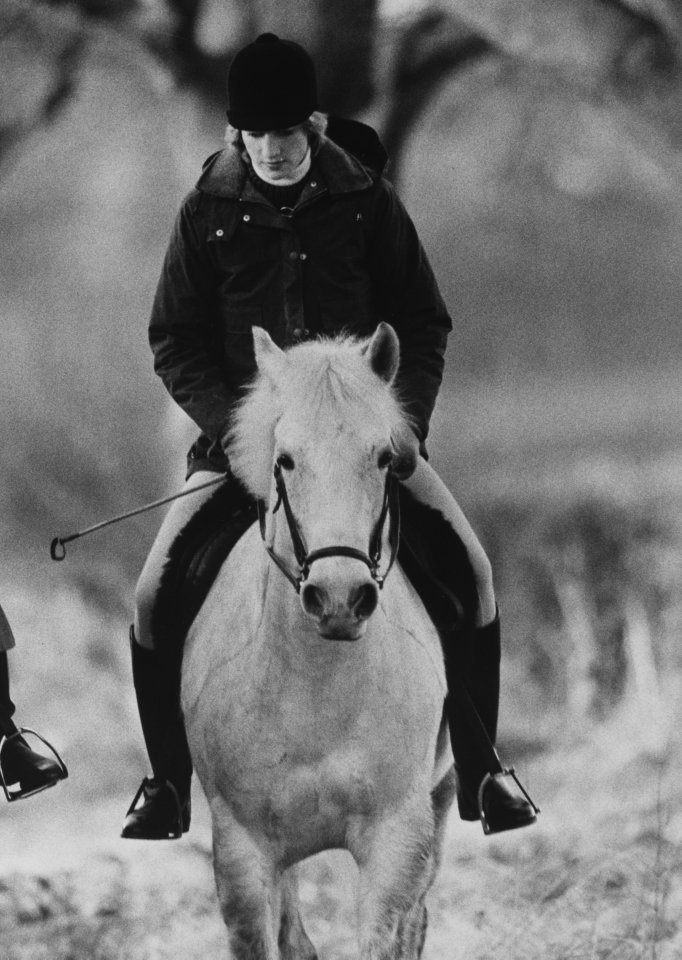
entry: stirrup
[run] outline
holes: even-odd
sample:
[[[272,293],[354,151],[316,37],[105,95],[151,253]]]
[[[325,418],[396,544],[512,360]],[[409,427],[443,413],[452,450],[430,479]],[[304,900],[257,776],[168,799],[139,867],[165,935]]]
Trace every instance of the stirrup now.
[[[511,777],[516,784],[520,791],[532,808],[536,816],[541,813],[540,809],[532,799],[518,777],[514,767],[503,767],[500,771],[493,773],[488,772],[483,778],[479,786],[477,799],[480,819],[483,827],[484,834],[489,835],[493,832],[486,815],[483,803],[485,788],[489,782],[500,779],[504,777]]]
[[[125,839],[144,839],[149,840],[180,839],[189,827],[189,815],[185,816],[177,789],[169,779],[157,784],[154,778],[144,777],[127,811],[121,836]],[[127,818],[141,812],[147,802],[153,803],[153,799],[146,794],[146,788],[153,785],[157,786],[159,791],[164,791],[171,801],[172,810],[171,821],[165,831],[156,831],[153,836],[148,834],[136,837],[132,834],[126,833],[126,826]],[[144,802],[140,807],[136,806],[142,797]]]
[[[68,770],[57,750],[43,737],[31,728],[22,727],[17,729],[13,734],[0,736],[0,784],[8,802],[13,802],[17,800],[27,798],[54,786],[60,781],[68,777]],[[59,775],[53,779],[32,789],[22,790],[20,785],[17,790],[11,791],[6,781],[2,764],[2,752],[6,744],[11,740],[20,738],[27,734],[38,739],[51,752],[59,767]]]

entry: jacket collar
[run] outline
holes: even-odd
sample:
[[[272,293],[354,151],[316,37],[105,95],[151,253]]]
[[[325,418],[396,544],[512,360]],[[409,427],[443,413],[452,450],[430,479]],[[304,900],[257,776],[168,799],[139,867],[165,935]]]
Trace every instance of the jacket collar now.
[[[367,168],[351,155],[343,150],[325,137],[314,157],[314,162],[330,194],[341,194],[366,189],[372,186],[374,180]],[[197,189],[204,193],[228,199],[239,199],[248,187],[246,164],[237,148],[230,146],[210,156],[205,163],[200,177],[196,185]]]

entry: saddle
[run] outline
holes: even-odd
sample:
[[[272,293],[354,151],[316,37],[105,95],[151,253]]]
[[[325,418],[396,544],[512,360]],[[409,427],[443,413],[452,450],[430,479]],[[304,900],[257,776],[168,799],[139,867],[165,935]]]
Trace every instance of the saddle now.
[[[188,630],[199,611],[224,561],[239,539],[257,519],[257,503],[236,478],[228,478],[197,511],[176,539],[164,570],[152,620],[153,633],[177,649],[181,649]],[[456,633],[469,637],[473,626],[478,599],[473,571],[464,544],[439,511],[416,500],[405,486],[399,487],[400,539],[397,558],[442,637],[450,639]]]

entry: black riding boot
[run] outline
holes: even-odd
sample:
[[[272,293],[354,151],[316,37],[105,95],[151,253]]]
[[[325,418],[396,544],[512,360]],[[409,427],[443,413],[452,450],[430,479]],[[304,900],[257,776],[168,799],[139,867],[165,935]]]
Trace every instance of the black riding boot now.
[[[133,677],[142,729],[153,774],[152,778],[145,778],[137,792],[128,811],[121,834],[125,838],[155,840],[180,838],[189,828],[191,811],[190,794],[192,768],[180,704],[181,654],[164,654],[141,647],[136,640],[131,626],[130,637]]]
[[[66,768],[63,764],[31,749],[12,720],[15,708],[10,696],[9,671],[7,654],[3,650],[0,654],[0,768],[2,787],[8,800],[13,800],[27,797],[53,786],[68,775]],[[36,733],[37,739],[42,740]]]
[[[454,656],[445,661],[450,694],[445,702],[458,781],[458,805],[461,819],[473,821],[481,819],[485,833],[496,833],[532,824],[536,819],[537,809],[523,792],[512,792],[507,784],[503,768],[494,750],[497,732],[500,684],[500,667],[501,651],[499,614],[491,623],[475,630],[466,662]],[[478,715],[491,746],[486,750],[482,743],[482,731],[476,731],[472,715],[471,705]],[[462,669],[466,677],[453,674]],[[467,710],[467,697],[471,703]]]

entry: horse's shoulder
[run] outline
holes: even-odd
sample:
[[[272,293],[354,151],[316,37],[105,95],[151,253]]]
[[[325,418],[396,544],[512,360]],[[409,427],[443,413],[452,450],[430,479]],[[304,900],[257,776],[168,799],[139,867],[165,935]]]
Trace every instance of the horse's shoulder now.
[[[425,650],[434,651],[440,656],[441,646],[437,631],[421,598],[407,575],[398,563],[391,575],[390,591],[387,580],[384,608],[387,618],[397,632],[405,635],[406,639],[411,638],[422,645]]]

